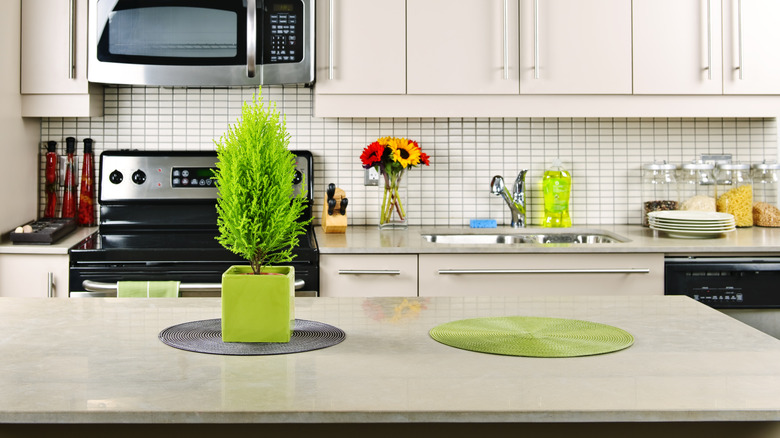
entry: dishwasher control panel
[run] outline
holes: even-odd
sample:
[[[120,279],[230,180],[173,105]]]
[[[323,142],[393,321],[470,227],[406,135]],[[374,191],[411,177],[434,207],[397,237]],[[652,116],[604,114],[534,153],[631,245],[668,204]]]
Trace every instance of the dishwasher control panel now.
[[[780,308],[780,290],[777,286],[780,282],[780,257],[693,257],[667,257],[665,264],[665,295],[685,295],[715,308]]]

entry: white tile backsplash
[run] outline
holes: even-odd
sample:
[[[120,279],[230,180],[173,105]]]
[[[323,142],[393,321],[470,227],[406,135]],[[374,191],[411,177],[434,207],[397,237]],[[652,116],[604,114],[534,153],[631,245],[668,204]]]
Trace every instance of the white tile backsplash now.
[[[410,170],[408,211],[411,225],[451,226],[467,225],[470,218],[494,218],[501,224],[509,223],[509,212],[502,199],[489,193],[491,176],[500,174],[512,182],[520,168],[530,168],[527,177],[530,225],[539,225],[542,213],[541,176],[553,158],[560,157],[573,176],[571,211],[573,225],[640,224],[641,164],[655,160],[679,163],[699,157],[703,153],[732,153],[735,160],[749,163],[778,159],[776,119],[584,118],[403,118],[381,119],[353,118],[325,119],[312,117],[312,89],[294,86],[263,86],[263,100],[274,102],[286,118],[292,149],[308,149],[315,155],[315,215],[320,215],[326,185],[331,182],[346,191],[349,201],[348,222],[354,225],[376,224],[378,220],[380,188],[363,186],[363,170],[358,157],[364,147],[380,136],[396,136],[414,139],[431,158],[431,166]],[[238,119],[243,101],[250,99],[257,88],[178,88],[114,86],[105,89],[104,116],[92,118],[43,118],[41,132],[42,149],[47,140],[57,140],[60,153],[64,153],[64,137],[73,136],[78,139],[78,155],[82,154],[82,138],[93,137],[96,157],[104,150],[132,148],[147,150],[214,150],[214,142]]]

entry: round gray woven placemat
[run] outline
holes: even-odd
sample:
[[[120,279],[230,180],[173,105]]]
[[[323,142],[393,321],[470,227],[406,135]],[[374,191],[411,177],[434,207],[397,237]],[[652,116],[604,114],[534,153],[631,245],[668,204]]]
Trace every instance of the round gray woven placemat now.
[[[295,353],[315,350],[333,346],[343,341],[346,336],[342,330],[333,326],[315,321],[296,319],[290,342],[286,343],[245,343],[223,342],[221,336],[221,318],[214,319],[193,321],[172,326],[161,331],[158,337],[162,342],[172,347],[189,351],[209,354],[228,355],[271,355]]]

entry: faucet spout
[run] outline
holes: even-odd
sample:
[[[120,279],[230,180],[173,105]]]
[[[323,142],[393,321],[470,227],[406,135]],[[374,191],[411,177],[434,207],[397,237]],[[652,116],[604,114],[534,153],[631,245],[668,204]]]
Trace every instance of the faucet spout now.
[[[526,206],[525,199],[525,175],[529,169],[522,169],[514,182],[512,194],[507,188],[502,177],[498,175],[493,177],[491,184],[491,191],[494,195],[501,196],[504,200],[509,208],[511,213],[511,227],[516,228],[521,228],[525,227]]]

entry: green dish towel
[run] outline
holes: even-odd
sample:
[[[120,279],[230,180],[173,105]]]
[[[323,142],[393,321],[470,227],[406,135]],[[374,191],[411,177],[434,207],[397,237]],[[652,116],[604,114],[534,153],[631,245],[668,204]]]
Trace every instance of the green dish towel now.
[[[134,297],[178,297],[180,281],[121,281],[117,283],[117,297],[121,298]]]

